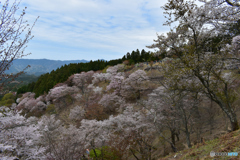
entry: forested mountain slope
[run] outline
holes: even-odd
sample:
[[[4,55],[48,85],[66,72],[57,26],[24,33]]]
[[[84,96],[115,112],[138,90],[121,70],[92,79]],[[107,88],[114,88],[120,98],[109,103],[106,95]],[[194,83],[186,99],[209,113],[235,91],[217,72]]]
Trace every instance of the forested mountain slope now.
[[[67,78],[73,74],[82,72],[83,71],[88,72],[86,71],[94,70],[92,71],[103,70],[105,67],[120,64],[125,61],[125,63],[130,64],[128,65],[133,65],[136,63],[148,61],[152,61],[161,59],[165,56],[163,54],[162,57],[157,57],[150,53],[143,50],[141,52],[137,49],[136,51],[132,51],[131,53],[132,54],[128,53],[121,59],[119,59],[107,61],[102,60],[92,61],[84,63],[74,63],[66,65],[63,66],[59,68],[48,73],[44,74],[40,76],[37,82],[34,82],[22,87],[17,90],[18,94],[28,92],[33,92],[38,96],[39,96],[45,92],[47,93],[52,87],[58,83],[61,83],[67,80]]]

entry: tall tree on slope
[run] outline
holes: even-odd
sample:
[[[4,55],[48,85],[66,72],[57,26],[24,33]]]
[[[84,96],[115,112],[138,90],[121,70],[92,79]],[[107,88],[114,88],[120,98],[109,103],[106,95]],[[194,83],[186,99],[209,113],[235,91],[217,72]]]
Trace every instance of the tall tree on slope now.
[[[227,44],[227,40],[223,38],[214,46],[218,47],[214,51],[211,47],[211,38],[218,37],[225,37],[228,28],[228,24],[236,23],[240,16],[240,8],[236,5],[229,5],[229,2],[225,1],[219,1],[211,0],[209,1],[199,0],[203,5],[196,5],[193,0],[170,0],[163,8],[168,16],[168,19],[165,24],[168,25],[178,21],[178,26],[165,35],[158,35],[158,38],[153,45],[149,46],[149,48],[158,48],[160,53],[167,51],[168,56],[173,56],[178,57],[171,62],[167,64],[163,67],[164,75],[166,83],[170,86],[169,89],[174,90],[178,95],[182,92],[200,93],[206,96],[213,101],[217,103],[220,108],[225,112],[229,119],[233,130],[239,129],[239,126],[233,102],[236,100],[236,96],[233,91],[234,87],[240,83],[237,83],[237,78],[233,71],[228,69],[237,67],[239,63],[239,36],[232,37],[232,45]]]

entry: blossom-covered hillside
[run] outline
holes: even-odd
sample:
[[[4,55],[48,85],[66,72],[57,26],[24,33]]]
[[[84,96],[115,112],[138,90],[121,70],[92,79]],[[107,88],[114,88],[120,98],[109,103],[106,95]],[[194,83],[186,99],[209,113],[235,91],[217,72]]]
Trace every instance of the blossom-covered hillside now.
[[[142,64],[127,72],[123,71],[130,66],[120,64],[107,69],[106,73],[94,72],[92,71],[75,74],[69,77],[67,81],[56,85],[46,94],[35,98],[35,94],[30,92],[24,93],[10,108],[1,106],[1,126],[2,130],[1,145],[2,155],[7,156],[13,155],[23,159],[33,159],[37,158],[44,159],[60,157],[71,157],[77,159],[83,156],[86,148],[95,149],[100,148],[104,146],[108,146],[108,150],[114,155],[111,156],[123,157],[138,154],[136,149],[131,147],[140,145],[134,140],[137,136],[140,142],[142,138],[147,139],[138,147],[149,147],[149,151],[140,151],[142,156],[150,156],[152,146],[155,136],[154,126],[150,122],[146,116],[152,114],[142,107],[136,104],[142,102],[147,99],[147,94],[152,90],[157,87],[157,84],[152,84],[148,75],[159,71],[153,71],[146,73],[143,69],[147,67]],[[149,137],[142,135],[143,132],[148,133]],[[65,154],[63,150],[68,150]]]
[[[85,150],[90,149],[91,157],[103,157],[103,159],[154,159],[169,152],[174,152],[183,148],[185,143],[199,142],[202,135],[207,133],[215,123],[216,115],[211,113],[218,110],[215,106],[215,104],[211,104],[210,109],[206,105],[209,101],[203,97],[194,98],[190,96],[177,97],[173,94],[168,92],[164,86],[164,79],[161,75],[164,67],[176,60],[167,58],[161,62],[154,63],[151,67],[143,63],[134,66],[130,66],[122,64],[107,68],[106,73],[89,71],[75,74],[69,77],[66,82],[58,84],[47,93],[36,98],[34,93],[29,92],[25,93],[13,103],[11,107],[2,106],[0,119],[1,121],[1,159],[7,159],[17,157],[21,159],[83,159],[87,156]],[[197,104],[200,107],[197,113],[195,107]],[[190,135],[194,137],[192,141]],[[186,142],[184,137],[188,137]]]

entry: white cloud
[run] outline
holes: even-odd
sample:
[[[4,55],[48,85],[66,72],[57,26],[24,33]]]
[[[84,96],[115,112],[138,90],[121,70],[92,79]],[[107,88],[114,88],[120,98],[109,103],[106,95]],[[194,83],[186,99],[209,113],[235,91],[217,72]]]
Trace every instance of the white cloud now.
[[[26,17],[32,24],[38,15],[40,17],[33,31],[34,37],[33,41],[29,45],[34,45],[28,49],[33,53],[29,58],[40,57],[40,55],[34,55],[37,54],[41,54],[43,58],[58,59],[72,59],[78,55],[77,59],[99,59],[103,58],[109,60],[113,58],[120,58],[125,54],[133,50],[145,48],[146,45],[150,45],[156,37],[156,32],[164,32],[168,31],[168,27],[162,27],[162,23],[164,20],[160,7],[165,4],[166,0],[162,1],[156,0],[91,0],[22,0],[21,6],[28,6]],[[67,49],[71,52],[68,57],[55,56],[58,55],[64,55]],[[59,48],[56,52],[53,48]],[[63,52],[61,53],[61,47]]]

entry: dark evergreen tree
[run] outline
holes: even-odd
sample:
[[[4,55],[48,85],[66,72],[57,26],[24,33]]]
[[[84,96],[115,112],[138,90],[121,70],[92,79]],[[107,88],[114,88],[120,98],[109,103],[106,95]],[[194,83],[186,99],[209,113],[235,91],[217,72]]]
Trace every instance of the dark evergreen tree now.
[[[129,52],[127,52],[127,58],[128,60],[131,59],[131,56]]]
[[[143,48],[140,55],[140,61],[143,62],[145,61],[145,56],[146,52]]]
[[[125,55],[122,57],[122,61],[125,61],[127,59]]]

